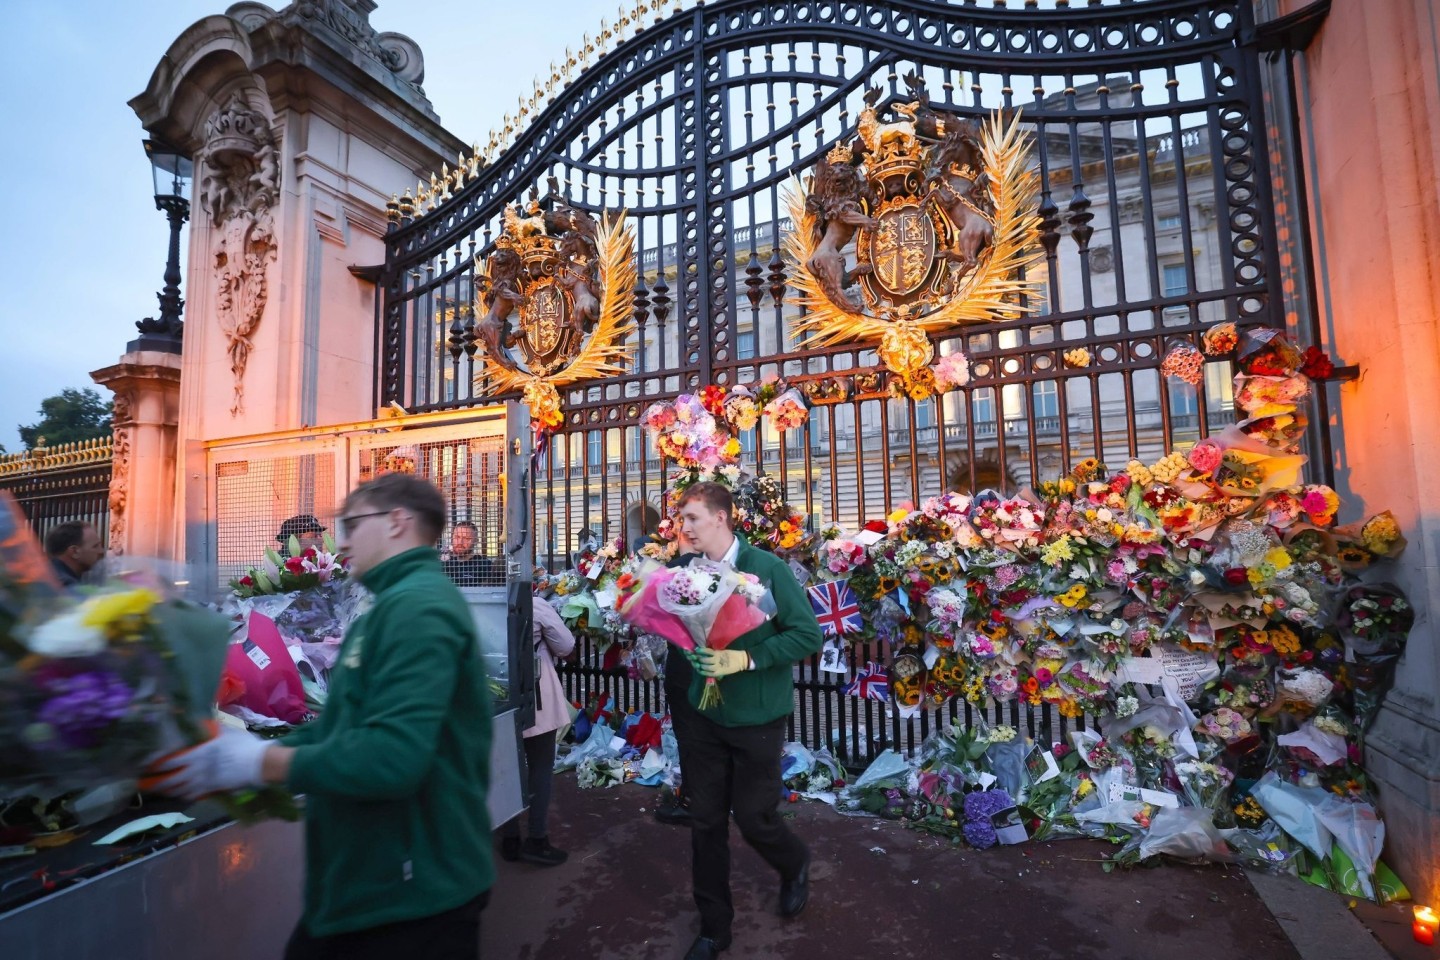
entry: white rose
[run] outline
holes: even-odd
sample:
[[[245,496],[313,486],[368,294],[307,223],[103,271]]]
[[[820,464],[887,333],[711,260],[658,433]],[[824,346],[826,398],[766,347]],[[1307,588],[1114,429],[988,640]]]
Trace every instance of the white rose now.
[[[1096,511],[1096,517],[1097,521],[1109,524],[1113,519],[1113,514],[1108,508],[1102,508]]]
[[[1199,586],[1206,584],[1206,578],[1203,572],[1192,569],[1189,574],[1189,579],[1192,585]]]
[[[26,644],[33,653],[51,657],[74,657],[94,655],[103,651],[106,647],[105,635],[97,629],[84,624],[79,610],[45,621],[30,634]]]

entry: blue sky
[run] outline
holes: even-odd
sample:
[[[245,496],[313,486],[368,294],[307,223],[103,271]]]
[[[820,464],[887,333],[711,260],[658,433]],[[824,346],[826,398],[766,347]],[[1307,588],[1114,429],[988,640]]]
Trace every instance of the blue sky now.
[[[16,425],[36,422],[40,400],[65,388],[93,386],[88,372],[114,363],[135,333],[134,321],[156,312],[169,231],[163,214],[155,209],[140,123],[125,102],[142,91],[168,45],[191,23],[227,8],[225,0],[62,0],[8,0],[2,18],[9,41],[0,69],[6,136],[0,143],[0,195],[8,220],[0,238],[0,335],[0,441],[10,453],[21,449]],[[538,74],[618,8],[615,0],[543,0],[538,4],[512,4],[496,0],[382,0],[370,19],[377,30],[402,32],[418,42],[425,56],[425,89],[445,125],[465,142],[482,140]]]

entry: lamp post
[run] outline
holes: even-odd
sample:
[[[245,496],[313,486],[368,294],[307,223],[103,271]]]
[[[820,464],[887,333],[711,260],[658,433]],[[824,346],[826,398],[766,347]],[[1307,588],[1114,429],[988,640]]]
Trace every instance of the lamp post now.
[[[188,218],[190,207],[189,197],[193,178],[193,161],[181,151],[155,140],[145,140],[144,147],[152,166],[156,207],[166,213],[170,226],[168,258],[164,275],[165,286],[158,296],[160,311],[158,318],[146,317],[135,324],[141,335],[127,345],[127,351],[152,350],[180,354],[183,331],[182,311],[184,302],[180,295],[179,243],[181,227]]]

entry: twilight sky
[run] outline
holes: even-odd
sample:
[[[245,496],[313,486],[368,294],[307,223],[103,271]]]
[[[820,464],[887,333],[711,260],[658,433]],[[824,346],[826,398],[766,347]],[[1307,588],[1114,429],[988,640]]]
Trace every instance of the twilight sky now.
[[[134,321],[156,312],[169,232],[164,215],[154,208],[149,166],[140,144],[145,134],[126,101],[142,91],[167,46],[193,22],[226,9],[226,0],[7,0],[0,18],[11,41],[0,63],[0,113],[10,134],[0,140],[0,205],[7,211],[6,228],[0,235],[0,409],[0,442],[10,453],[22,449],[16,425],[36,422],[40,400],[65,388],[94,386],[87,373],[115,362],[135,332]],[[483,140],[539,73],[617,9],[617,0],[546,0],[534,5],[492,0],[382,0],[370,19],[377,30],[405,33],[419,44],[425,57],[425,90],[444,124],[466,143]]]

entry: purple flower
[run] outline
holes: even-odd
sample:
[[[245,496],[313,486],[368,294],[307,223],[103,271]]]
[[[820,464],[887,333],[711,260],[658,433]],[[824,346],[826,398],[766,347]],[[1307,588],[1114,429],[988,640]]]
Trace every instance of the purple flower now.
[[[973,821],[984,821],[987,827],[993,815],[1014,805],[1013,801],[1007,792],[1001,789],[970,793],[965,797],[964,808],[967,819]]]
[[[57,729],[64,746],[70,748],[85,748],[97,745],[99,732],[126,714],[134,696],[133,692],[118,676],[106,671],[91,671],[49,681],[48,689],[57,694],[41,706],[36,719]]]
[[[963,826],[962,831],[967,842],[972,846],[978,849],[984,849],[994,846],[997,842],[996,832],[988,820],[971,820]]]

